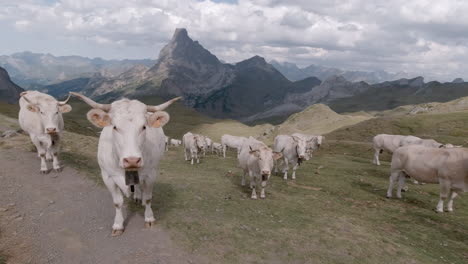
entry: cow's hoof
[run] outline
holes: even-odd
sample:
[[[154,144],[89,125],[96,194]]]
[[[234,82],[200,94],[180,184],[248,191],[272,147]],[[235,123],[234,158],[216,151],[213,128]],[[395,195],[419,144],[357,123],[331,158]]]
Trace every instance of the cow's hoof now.
[[[393,197],[388,195],[386,197],[387,199],[391,199]]]
[[[55,173],[59,173],[63,171],[63,168],[59,167],[61,168],[55,168],[54,171]]]
[[[40,170],[40,173],[43,174],[48,174],[49,172],[49,170]]]
[[[256,200],[257,198],[257,196],[251,196],[251,199]]]
[[[155,226],[156,222],[155,221],[151,221],[147,222],[145,220],[145,228],[153,228],[151,227]]]
[[[435,212],[438,213],[445,213],[441,210],[437,210],[436,208]]]
[[[260,197],[261,199],[265,199],[265,195],[261,195]]]
[[[116,229],[112,230],[111,236],[114,237],[122,235],[124,231],[122,228],[122,230],[118,229],[120,230],[114,230]]]

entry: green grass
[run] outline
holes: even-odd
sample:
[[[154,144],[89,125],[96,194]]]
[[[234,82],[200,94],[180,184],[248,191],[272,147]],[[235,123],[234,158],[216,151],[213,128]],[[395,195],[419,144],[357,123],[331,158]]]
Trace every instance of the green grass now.
[[[0,255],[0,264],[6,264],[7,262],[7,257],[5,256]]]
[[[280,176],[272,176],[267,187],[267,198],[263,200],[251,200],[249,188],[240,186],[241,172],[232,151],[226,159],[209,155],[195,166],[184,161],[182,148],[171,148],[162,161],[159,175],[154,191],[153,206],[158,224],[171,233],[174,241],[188,252],[205,257],[212,263],[468,263],[468,201],[463,194],[455,200],[454,213],[437,214],[433,210],[438,200],[438,185],[409,185],[410,189],[401,200],[385,198],[389,172],[388,155],[383,157],[382,166],[371,165],[372,153],[370,140],[375,133],[413,134],[458,144],[463,143],[468,130],[467,113],[446,114],[372,119],[328,134],[326,144],[313,158],[298,169],[297,180],[284,181]],[[97,138],[66,132],[62,158],[65,164],[83,170],[95,180],[100,181],[99,169],[96,160]],[[194,127],[201,123],[177,124],[189,121],[182,118],[174,121],[172,133],[180,133],[189,126]],[[141,208],[131,204],[131,208],[141,212]]]

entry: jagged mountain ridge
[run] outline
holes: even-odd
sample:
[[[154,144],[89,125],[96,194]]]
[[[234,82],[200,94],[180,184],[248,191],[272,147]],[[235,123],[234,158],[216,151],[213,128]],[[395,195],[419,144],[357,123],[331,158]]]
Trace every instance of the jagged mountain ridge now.
[[[4,68],[0,67],[0,101],[1,101],[13,104],[13,103],[17,103],[19,99],[19,94],[24,91],[24,90],[13,82],[12,82],[8,73]]]
[[[0,66],[6,69],[9,73],[13,81],[22,86],[34,88],[39,86],[52,84],[78,78],[90,77],[98,73],[105,77],[111,77],[116,76],[128,70],[137,65],[144,65],[148,67],[154,65],[155,61],[149,59],[137,60],[106,60],[99,58],[89,58],[78,56],[54,56],[50,54],[46,54],[29,52],[20,52],[8,56],[4,55],[0,56]]]
[[[372,84],[378,83],[386,81],[395,80],[401,78],[408,77],[408,74],[403,72],[397,73],[389,73],[385,71],[354,71],[338,69],[339,68],[326,67],[312,64],[308,66],[303,68],[299,68],[296,64],[288,62],[280,62],[273,60],[270,63],[284,75],[289,79],[293,81],[301,80],[313,76],[318,78],[321,80],[325,80],[333,76],[342,76],[347,80],[352,82],[356,82],[363,81]]]

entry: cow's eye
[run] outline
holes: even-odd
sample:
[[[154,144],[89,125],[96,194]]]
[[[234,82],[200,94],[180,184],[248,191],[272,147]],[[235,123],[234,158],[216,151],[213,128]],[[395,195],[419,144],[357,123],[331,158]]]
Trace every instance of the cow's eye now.
[[[146,126],[142,126],[144,127],[141,129],[145,130],[146,128]]]
[[[56,112],[57,115],[59,112]]]
[[[117,127],[115,126],[112,128],[117,131]]]
[[[42,110],[40,113],[41,114],[43,114]]]

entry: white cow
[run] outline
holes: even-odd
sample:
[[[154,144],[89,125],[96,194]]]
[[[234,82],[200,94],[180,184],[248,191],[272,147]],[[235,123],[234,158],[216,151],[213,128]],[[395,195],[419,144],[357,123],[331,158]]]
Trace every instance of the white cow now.
[[[213,141],[212,148],[215,154],[216,153],[218,155],[222,155],[223,151],[223,149],[222,144],[215,142],[214,143]]]
[[[183,143],[182,142],[181,140],[174,139],[170,139],[170,145],[178,147],[179,146]]]
[[[47,161],[52,161],[52,166],[55,172],[60,172],[62,168],[58,159],[58,153],[62,134],[64,127],[64,123],[62,113],[67,113],[71,111],[71,106],[67,104],[70,96],[64,101],[58,101],[51,96],[37,91],[27,91],[22,93],[19,102],[20,106],[19,117],[19,123],[22,129],[28,133],[32,142],[36,147],[38,155],[41,159],[40,172],[44,174],[49,172]]]
[[[283,177],[286,181],[287,177],[290,163],[293,167],[293,172],[291,176],[292,180],[296,178],[296,171],[299,165],[305,160],[307,160],[312,157],[312,153],[307,154],[307,147],[313,139],[308,140],[299,136],[279,135],[275,137],[273,151],[282,153],[283,159],[283,167],[282,172],[284,175]],[[277,167],[279,164],[276,164]],[[277,168],[274,169],[277,171]]]
[[[459,193],[468,191],[468,149],[464,148],[436,148],[417,145],[409,145],[396,149],[392,156],[391,167],[391,172],[387,194],[388,198],[392,197],[393,185],[398,180],[397,198],[401,198],[401,191],[404,185],[406,177],[410,177],[419,181],[429,183],[439,183],[440,187],[440,199],[436,208],[436,212],[443,212],[444,202],[449,197],[447,208],[449,212],[453,211],[453,200]]]
[[[162,111],[181,97],[175,98],[165,103],[155,106],[146,105],[138,100],[121,99],[109,104],[100,104],[80,94],[71,92],[93,108],[87,114],[88,120],[97,127],[103,128],[100,137],[98,147],[98,162],[101,169],[101,174],[104,182],[112,196],[116,212],[112,229],[112,236],[122,235],[124,228],[124,219],[122,211],[123,201],[122,191],[128,198],[133,190],[133,185],[126,185],[126,177],[138,175],[139,184],[134,183],[136,188],[133,197],[136,201],[140,201],[145,208],[145,227],[151,227],[155,220],[151,206],[153,187],[158,171],[160,160],[164,154],[165,136],[162,128],[169,120],[169,114]]]
[[[292,136],[296,136],[301,137],[305,139],[309,142],[307,147],[314,151],[320,148],[324,141],[325,141],[325,137],[321,135],[314,135],[298,133],[293,133]]]
[[[234,136],[226,134],[221,137],[221,142],[223,149],[223,155],[224,159],[226,157],[226,153],[227,147],[233,148],[237,149],[237,155],[239,155],[240,151],[241,148],[245,140],[247,140],[248,139],[244,137]]]
[[[211,152],[213,155],[213,142],[210,138],[205,136],[204,138],[205,140],[206,146],[206,150],[212,151]]]
[[[238,156],[239,164],[243,171],[241,186],[245,186],[245,177],[248,173],[250,177],[250,186],[252,190],[251,199],[257,199],[256,186],[261,180],[261,187],[260,198],[265,198],[265,188],[273,167],[274,161],[280,158],[283,154],[274,152],[262,142],[257,140],[252,137],[250,137],[244,141],[240,153]]]
[[[403,146],[412,145],[421,145],[435,148],[439,148],[450,147],[431,139],[422,139],[418,137],[412,136],[396,135],[380,134],[373,137],[373,146],[375,151],[373,163],[379,165],[380,165],[379,156],[384,150],[392,153],[398,148]]]
[[[184,151],[185,159],[186,161],[191,160],[191,164],[193,165],[194,164],[194,160],[195,158],[198,164],[199,162],[199,154],[204,152],[205,147],[205,143],[202,136],[197,134],[194,134],[190,132],[187,132],[187,133],[183,135],[183,139],[182,140],[184,147]]]

